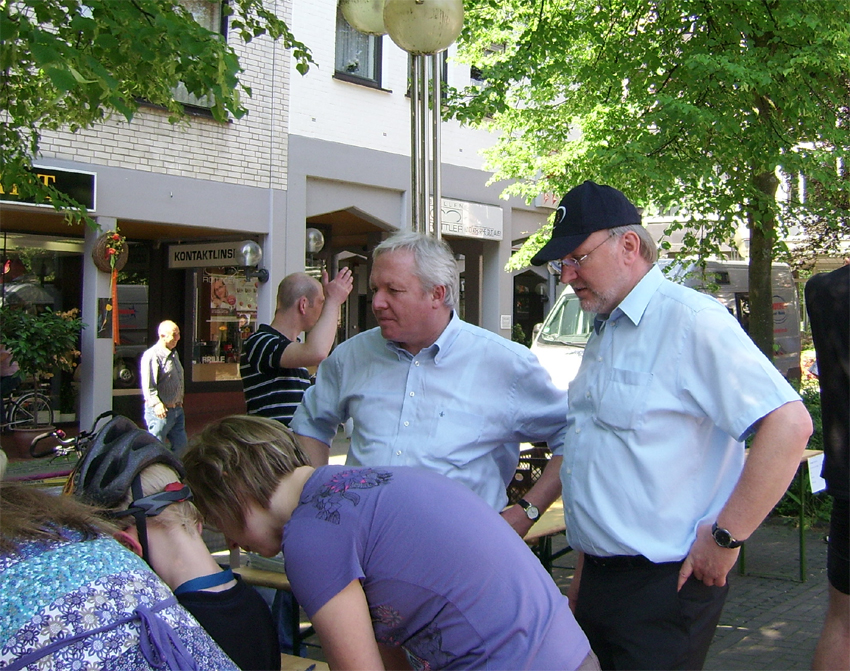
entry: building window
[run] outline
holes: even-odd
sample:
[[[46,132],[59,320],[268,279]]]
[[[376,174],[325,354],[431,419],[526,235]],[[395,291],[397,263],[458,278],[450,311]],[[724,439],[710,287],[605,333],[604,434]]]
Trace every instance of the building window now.
[[[382,37],[362,34],[351,27],[342,15],[341,11],[337,8],[335,71],[336,78],[380,88],[381,84],[381,65]]]
[[[202,26],[211,32],[225,34],[226,23],[222,22],[221,0],[180,0],[180,4],[191,13],[195,20]],[[215,104],[211,95],[197,96],[190,94],[184,85],[181,83],[173,89],[174,99],[190,107],[209,109]]]

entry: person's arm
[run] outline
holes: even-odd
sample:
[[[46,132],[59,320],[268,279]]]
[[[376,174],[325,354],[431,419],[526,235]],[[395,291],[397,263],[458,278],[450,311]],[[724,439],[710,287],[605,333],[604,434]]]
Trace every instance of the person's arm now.
[[[330,446],[317,439],[302,435],[296,434],[298,440],[303,451],[310,461],[311,465],[315,468],[329,464],[329,458]]]
[[[360,580],[354,580],[321,607],[312,617],[311,621],[320,640],[322,649],[328,660],[328,664],[331,669],[372,670],[381,670],[385,668],[375,637],[368,605]]]
[[[541,515],[561,496],[562,487],[560,476],[560,468],[563,460],[562,456],[552,456],[539,478],[523,498],[537,507]],[[528,518],[524,509],[516,504],[505,509],[501,514],[522,538],[529,531],[534,522]]]
[[[737,540],[745,540],[752,534],[784,494],[797,471],[803,451],[812,432],[812,421],[802,401],[792,401],[781,406],[764,417],[759,423],[741,476],[725,506],[719,513],[716,521],[719,527],[727,529]],[[679,590],[691,574],[708,585],[725,586],[727,575],[737,559],[740,550],[718,547],[710,533],[711,523],[699,526],[696,539],[680,571],[678,586]]]
[[[325,300],[320,317],[311,330],[307,333],[303,342],[293,342],[284,349],[280,359],[280,366],[284,368],[309,367],[318,365],[328,356],[336,335],[340,307],[346,300],[353,287],[353,275],[348,267],[341,269],[333,281],[329,282],[327,273],[323,271],[322,282],[325,295]]]
[[[158,395],[157,383],[159,368],[156,358],[149,350],[143,356],[140,363],[141,386],[146,405],[151,408],[157,418],[163,419],[167,414],[167,410]]]

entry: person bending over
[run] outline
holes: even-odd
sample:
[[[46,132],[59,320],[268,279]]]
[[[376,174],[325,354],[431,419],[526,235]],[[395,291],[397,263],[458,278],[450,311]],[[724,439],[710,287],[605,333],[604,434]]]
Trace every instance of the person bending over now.
[[[313,468],[291,432],[272,420],[249,416],[233,416],[211,424],[193,440],[184,460],[188,479],[204,517],[243,549],[272,557],[282,549],[294,594],[312,622],[332,669],[432,668],[437,669],[598,669],[586,638],[572,616],[567,601],[535,556],[506,521],[468,488],[437,473],[410,467],[354,467],[338,465]]]

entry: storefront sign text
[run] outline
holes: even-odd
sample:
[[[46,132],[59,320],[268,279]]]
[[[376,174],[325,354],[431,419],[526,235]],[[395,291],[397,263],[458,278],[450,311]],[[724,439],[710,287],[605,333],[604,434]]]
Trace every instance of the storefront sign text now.
[[[52,187],[83,205],[90,211],[94,211],[96,207],[96,173],[56,169],[39,166],[33,166],[32,171],[40,182],[46,186]],[[40,207],[54,207],[49,203],[37,203],[31,198],[24,199],[19,195],[17,186],[13,186],[7,193],[0,184],[0,201],[14,202],[18,204]]]
[[[503,240],[503,211],[499,207],[464,201],[454,200],[443,198],[441,210],[441,234],[446,235],[491,240]]]
[[[245,241],[232,241],[228,242],[186,245],[173,245],[169,247],[169,268],[185,268],[215,266],[219,267],[242,266],[241,250]]]

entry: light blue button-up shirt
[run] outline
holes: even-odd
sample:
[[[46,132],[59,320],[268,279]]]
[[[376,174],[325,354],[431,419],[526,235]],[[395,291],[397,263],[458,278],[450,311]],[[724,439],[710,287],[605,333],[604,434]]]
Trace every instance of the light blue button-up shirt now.
[[[569,388],[569,410],[561,474],[568,539],[572,547],[597,556],[641,554],[656,562],[681,560],[688,554],[700,522],[713,522],[738,481],[744,463],[744,440],[759,419],[799,397],[718,300],[666,280],[658,267],[654,266],[588,341],[579,372]]]
[[[316,384],[308,390],[291,423],[292,431],[330,444],[339,424],[353,416],[354,426],[347,463],[356,466],[420,466],[463,482],[498,511],[507,504],[506,488],[517,468],[520,442],[548,441],[553,453],[561,454],[567,401],[565,392],[557,389],[534,355],[525,347],[461,320],[454,313],[447,327],[434,344],[415,355],[384,339],[377,327],[344,342],[319,366]]]

